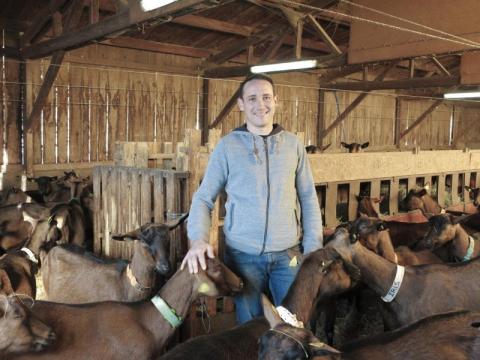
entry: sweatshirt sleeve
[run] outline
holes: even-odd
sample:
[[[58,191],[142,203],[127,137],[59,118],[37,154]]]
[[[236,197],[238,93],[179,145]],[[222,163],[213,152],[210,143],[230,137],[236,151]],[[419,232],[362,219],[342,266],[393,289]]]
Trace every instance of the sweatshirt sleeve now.
[[[311,170],[304,146],[298,141],[297,150],[299,158],[296,176],[296,184],[297,192],[301,208],[303,232],[303,241],[304,255],[323,247],[322,219],[319,204]]]
[[[225,146],[224,141],[220,140],[213,152],[211,153],[205,173],[201,183],[198,189],[193,196],[187,226],[187,234],[190,241],[195,241],[202,240],[208,243],[209,239],[209,232],[211,225],[211,212],[214,206],[216,198],[219,193],[225,186],[228,174],[228,165],[225,152]]]

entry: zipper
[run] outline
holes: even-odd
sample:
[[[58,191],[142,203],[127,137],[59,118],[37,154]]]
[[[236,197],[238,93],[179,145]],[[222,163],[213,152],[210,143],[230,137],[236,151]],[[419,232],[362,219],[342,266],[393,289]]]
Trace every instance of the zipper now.
[[[263,139],[265,152],[266,160],[266,171],[267,187],[267,191],[266,212],[266,218],[265,223],[264,236],[262,248],[260,255],[263,255],[265,249],[267,237],[267,233],[269,220],[269,211],[270,191],[269,170],[269,161],[268,148],[268,144],[267,137],[266,137],[264,138]]]

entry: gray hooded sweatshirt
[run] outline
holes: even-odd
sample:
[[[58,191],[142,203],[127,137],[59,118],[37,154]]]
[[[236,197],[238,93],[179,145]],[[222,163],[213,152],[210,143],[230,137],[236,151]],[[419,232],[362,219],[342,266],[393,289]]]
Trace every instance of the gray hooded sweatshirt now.
[[[222,138],[212,153],[201,185],[193,197],[188,223],[188,236],[191,241],[202,240],[208,242],[211,223],[211,213],[216,198],[220,191],[225,190],[227,195],[224,229],[227,246],[249,254],[262,254],[266,252],[282,251],[298,245],[302,234],[304,254],[314,251],[322,246],[322,223],[320,210],[312,175],[304,147],[301,141],[293,134],[283,130],[279,125],[274,125],[274,130],[267,138],[249,132],[244,125]]]

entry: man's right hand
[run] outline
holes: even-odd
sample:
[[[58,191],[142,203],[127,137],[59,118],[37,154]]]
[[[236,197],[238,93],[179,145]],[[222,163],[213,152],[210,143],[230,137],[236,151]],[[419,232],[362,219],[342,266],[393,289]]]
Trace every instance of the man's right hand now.
[[[200,263],[201,268],[204,270],[207,268],[205,254],[206,253],[208,257],[213,259],[214,257],[213,247],[208,243],[201,240],[191,241],[191,246],[185,257],[182,262],[180,270],[181,269],[182,271],[186,263],[188,267],[190,273],[198,273],[198,264]]]

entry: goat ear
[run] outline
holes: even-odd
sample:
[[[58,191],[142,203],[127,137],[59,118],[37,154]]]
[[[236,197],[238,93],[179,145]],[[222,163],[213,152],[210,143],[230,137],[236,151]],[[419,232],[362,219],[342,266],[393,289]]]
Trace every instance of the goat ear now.
[[[183,223],[188,217],[189,213],[188,212],[178,217],[180,218],[173,220],[175,221],[169,221],[165,224],[168,226],[169,230],[173,230],[174,229]]]
[[[464,185],[464,189],[469,192],[473,191],[472,190],[472,188],[471,187],[466,185],[465,187]]]
[[[420,190],[416,195],[419,197],[425,196],[427,193],[427,188],[424,188]]]
[[[7,273],[4,269],[0,269],[0,293],[2,293],[6,295],[10,295],[14,293],[14,291],[10,281],[9,277]]]
[[[313,356],[332,356],[339,355],[342,353],[341,352],[330,346],[326,344],[319,341],[315,341],[317,342],[313,342],[309,343],[309,345],[310,351]]]
[[[363,199],[362,198],[360,195],[356,195],[355,193],[355,197],[358,203],[359,202]]]
[[[130,232],[123,234],[111,234],[111,238],[115,240],[122,241],[126,239],[139,239],[140,237],[141,231],[141,227]]]
[[[369,146],[369,142],[366,142],[362,144],[361,147],[362,148],[367,148]]]
[[[350,145],[344,142],[341,142],[341,145],[346,148],[350,148]]]
[[[368,214],[361,212],[359,212],[360,217],[359,215],[359,217],[364,218],[368,218],[369,217]]]
[[[271,328],[273,328],[280,324],[284,323],[273,304],[270,301],[267,296],[262,293],[261,296],[262,304],[264,315],[267,320],[269,323]]]
[[[331,146],[331,142],[330,144],[328,144],[322,147],[321,150],[322,152],[329,148]]]

